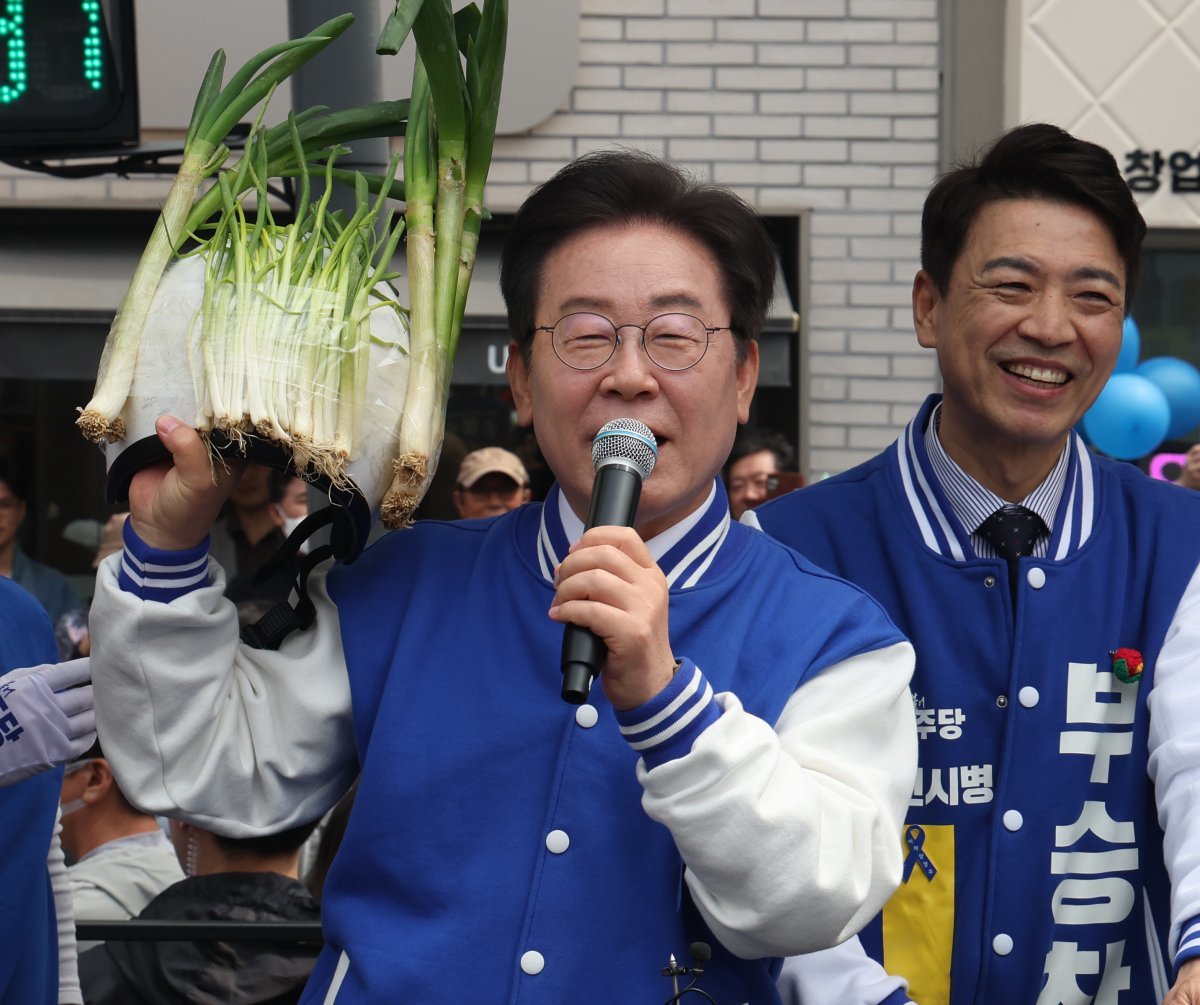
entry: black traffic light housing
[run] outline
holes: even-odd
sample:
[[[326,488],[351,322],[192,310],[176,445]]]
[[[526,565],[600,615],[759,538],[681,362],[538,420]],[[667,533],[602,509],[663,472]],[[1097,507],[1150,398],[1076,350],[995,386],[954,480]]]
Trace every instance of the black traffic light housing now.
[[[91,148],[108,148],[137,143],[139,124],[136,53],[134,31],[133,0],[8,0],[0,9],[0,157],[17,157],[39,153],[65,155],[85,152]]]

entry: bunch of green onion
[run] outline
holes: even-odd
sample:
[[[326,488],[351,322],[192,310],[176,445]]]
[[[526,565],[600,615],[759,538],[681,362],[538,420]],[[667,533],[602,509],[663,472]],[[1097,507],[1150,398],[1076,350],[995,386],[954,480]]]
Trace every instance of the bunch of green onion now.
[[[408,336],[408,386],[397,402],[399,443],[393,483],[382,500],[381,515],[390,528],[408,523],[430,480],[443,434],[446,397],[482,215],[482,195],[494,138],[506,34],[506,0],[486,0],[482,13],[472,5],[452,15],[446,0],[400,0],[380,37],[379,51],[395,51],[411,30],[418,47],[413,97],[334,112],[310,108],[269,129],[261,127],[262,110],[237,160],[225,140],[233,127],[272,94],[277,85],[346,30],[354,19],[346,14],[255,56],[223,86],[224,52],[214,55],[197,98],[178,172],[107,338],[94,395],[77,422],[86,437],[97,443],[123,439],[122,417],[155,300],[171,265],[192,254],[204,262],[204,293],[192,340],[197,347],[193,375],[200,432],[237,444],[254,435],[280,445],[300,473],[346,487],[346,463],[361,451],[363,438],[381,432],[362,427],[372,335],[371,314],[381,308],[393,311]],[[383,177],[338,170],[336,159],[357,139],[406,133],[403,220],[393,220],[386,198],[398,190],[395,158]],[[296,178],[299,192],[293,223],[278,226],[270,209],[268,187],[271,178]],[[389,264],[401,238],[406,238],[410,307],[406,312],[391,294]],[[355,186],[355,210],[349,215],[328,211],[329,190],[335,181]],[[311,177],[319,172],[327,183],[320,199],[311,199]],[[398,335],[387,346],[393,351],[404,348]]]
[[[256,153],[242,159],[256,182],[242,197],[235,197],[236,180],[219,178],[223,211],[206,241],[193,253],[204,261],[204,292],[195,344],[193,377],[202,433],[220,433],[224,442],[242,443],[247,435],[256,435],[286,450],[297,472],[323,477],[339,488],[348,488],[346,465],[360,450],[371,343],[381,343],[371,328],[371,313],[382,307],[405,315],[385,284],[397,275],[385,270],[403,234],[403,221],[392,223],[382,204],[396,166],[395,160],[378,195],[370,199],[366,177],[356,178],[356,209],[348,220],[327,211],[337,150],[326,161],[327,183],[321,198],[312,204],[310,178],[304,170],[294,224],[276,226]],[[401,324],[387,347],[406,352]],[[257,197],[252,219],[245,206],[249,194]]]

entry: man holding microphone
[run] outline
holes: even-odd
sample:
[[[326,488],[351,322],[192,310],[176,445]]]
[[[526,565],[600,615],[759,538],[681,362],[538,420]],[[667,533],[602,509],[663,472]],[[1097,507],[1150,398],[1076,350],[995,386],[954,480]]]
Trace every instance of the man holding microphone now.
[[[654,157],[626,152],[591,155],[565,168],[532,194],[514,220],[501,268],[512,339],[507,370],[520,422],[531,425],[557,481],[548,498],[487,521],[425,523],[386,536],[350,565],[311,578],[317,623],[270,652],[244,648],[204,536],[230,486],[192,429],[166,416],[157,428],[173,459],[134,478],[125,556],[105,563],[97,590],[94,657],[101,731],[121,785],[139,805],[242,838],[317,818],[362,773],[355,808],[322,901],[326,943],[303,1003],[511,1001],[634,1002],[666,998],[663,964],[699,940],[711,945],[702,987],[721,1003],[774,1002],[778,957],[836,944],[874,914],[900,879],[898,832],[915,765],[910,646],[866,594],[817,570],[784,546],[731,522],[719,471],[750,404],[759,369],[757,341],[774,282],[774,253],[757,217],[728,191],[695,182]],[[657,442],[657,461],[641,492],[632,527],[585,525],[594,492],[593,438],[617,418],[643,424]],[[599,678],[581,705],[561,701],[560,649],[566,624],[585,628],[604,644]]]

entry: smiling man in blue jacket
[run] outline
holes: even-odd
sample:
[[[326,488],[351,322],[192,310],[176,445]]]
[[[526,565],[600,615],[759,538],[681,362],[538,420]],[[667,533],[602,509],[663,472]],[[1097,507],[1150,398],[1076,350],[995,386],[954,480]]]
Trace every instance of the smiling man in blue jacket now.
[[[901,887],[861,941],[920,1005],[1151,1005],[1200,1003],[1200,701],[1200,497],[1146,477],[1135,467],[1096,456],[1072,430],[1113,372],[1137,275],[1144,222],[1111,154],[1049,125],[1029,125],[1003,135],[978,163],[950,172],[934,186],[925,204],[912,310],[919,343],[936,351],[945,390],[929,398],[892,447],[853,470],[764,505],[745,518],[824,567],[869,590],[913,641],[918,656],[913,685],[920,763],[900,841],[907,853]],[[879,1002],[889,987],[879,967],[843,950],[790,963],[788,982],[825,1002],[821,989],[853,972],[862,978],[838,1003]],[[887,1002],[909,1000],[896,989]]]

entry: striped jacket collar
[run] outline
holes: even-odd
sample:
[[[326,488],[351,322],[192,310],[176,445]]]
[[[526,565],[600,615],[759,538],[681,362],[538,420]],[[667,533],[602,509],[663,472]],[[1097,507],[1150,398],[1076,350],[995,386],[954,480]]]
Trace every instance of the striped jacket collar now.
[[[677,524],[647,542],[647,546],[666,577],[672,590],[688,589],[704,583],[724,570],[736,549],[724,548],[731,524],[727,496],[721,481],[717,478],[706,502],[696,511]],[[565,556],[570,545],[583,534],[584,523],[573,513],[556,484],[551,489],[542,507],[537,544],[537,563],[543,577],[552,583],[554,570]]]
[[[931,395],[891,449],[902,493],[927,548],[959,562],[976,557],[969,533],[956,514],[937,476],[927,450],[924,435],[934,408],[940,401],[940,395]],[[1049,560],[1062,560],[1080,548],[1091,536],[1097,510],[1095,461],[1078,435],[1072,431],[1070,437],[1064,486],[1053,522],[1053,529],[1046,555]]]

